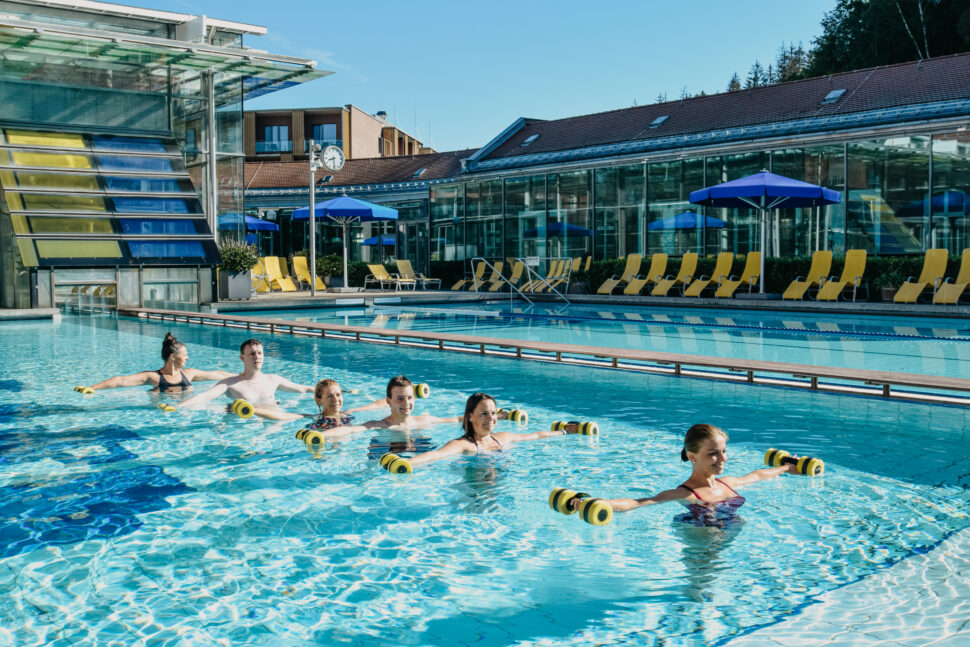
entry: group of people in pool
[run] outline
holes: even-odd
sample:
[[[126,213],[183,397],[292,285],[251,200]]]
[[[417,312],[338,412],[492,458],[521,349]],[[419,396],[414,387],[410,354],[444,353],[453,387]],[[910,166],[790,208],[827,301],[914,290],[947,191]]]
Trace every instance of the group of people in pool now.
[[[259,340],[249,339],[242,343],[240,350],[243,372],[236,374],[220,371],[203,371],[186,367],[188,353],[185,345],[168,333],[162,344],[163,367],[159,370],[109,378],[90,386],[76,389],[86,393],[109,388],[151,385],[161,392],[174,393],[187,390],[193,382],[218,380],[214,386],[175,405],[164,405],[167,410],[198,408],[224,394],[233,399],[243,399],[254,404],[254,414],[270,420],[286,421],[313,418],[307,427],[320,430],[324,438],[334,439],[377,428],[408,431],[444,423],[459,423],[464,434],[437,448],[417,455],[408,460],[413,467],[452,456],[510,449],[514,443],[579,433],[577,424],[569,424],[562,430],[527,433],[496,432],[497,421],[508,414],[498,408],[493,397],[480,391],[468,397],[463,415],[450,417],[413,414],[415,396],[413,384],[404,376],[393,377],[387,384],[386,397],[355,408],[343,410],[343,392],[337,380],[325,379],[313,386],[294,383],[278,375],[261,372],[265,356]],[[795,464],[756,470],[742,477],[722,477],[727,459],[727,434],[717,426],[696,423],[687,430],[680,459],[691,463],[692,473],[680,486],[643,498],[604,499],[615,512],[669,502],[678,502],[686,506],[688,516],[701,523],[735,513],[745,500],[735,489],[787,473],[798,473]],[[312,392],[320,413],[300,414],[284,411],[274,398],[277,390],[298,393]],[[389,416],[354,425],[353,413],[385,407],[390,409]],[[576,498],[570,504],[578,508],[580,501]]]

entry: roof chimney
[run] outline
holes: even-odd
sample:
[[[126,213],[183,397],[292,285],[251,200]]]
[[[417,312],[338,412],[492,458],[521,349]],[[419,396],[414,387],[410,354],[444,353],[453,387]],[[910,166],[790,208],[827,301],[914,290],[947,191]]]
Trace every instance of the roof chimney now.
[[[383,123],[387,124],[387,112],[385,111],[379,111],[374,115],[376,119],[377,119]]]

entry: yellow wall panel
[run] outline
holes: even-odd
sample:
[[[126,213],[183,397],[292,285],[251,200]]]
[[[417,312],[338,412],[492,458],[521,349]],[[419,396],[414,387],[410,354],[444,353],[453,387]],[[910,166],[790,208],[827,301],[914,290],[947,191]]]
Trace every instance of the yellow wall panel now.
[[[121,258],[122,254],[118,241],[84,241],[62,240],[37,240],[36,244],[38,256],[45,259],[54,258]]]
[[[12,130],[8,129],[6,132],[8,142],[12,144],[36,146],[54,146],[62,148],[80,149],[87,148],[82,136],[78,134],[72,134],[45,132]]]
[[[11,220],[14,232],[17,234],[26,234],[30,233],[28,226],[26,216],[15,214],[11,214]]]
[[[75,196],[48,194],[20,194],[27,210],[50,211],[82,211],[103,213],[108,211],[103,199],[97,197]]]
[[[18,239],[17,241],[21,256],[22,262],[25,267],[35,267],[39,265],[37,256],[33,241],[28,239]]]
[[[36,187],[53,188],[99,190],[98,178],[93,175],[72,175],[18,171],[15,178],[18,186],[25,187]],[[0,178],[7,187],[6,180],[2,178],[6,172],[0,172]]]
[[[15,151],[11,155],[14,166],[35,166],[65,168],[92,168],[90,160],[87,155],[76,155],[55,153],[37,152]]]
[[[30,217],[30,225],[33,233],[68,233],[73,234],[96,233],[114,233],[110,219],[62,218]]]

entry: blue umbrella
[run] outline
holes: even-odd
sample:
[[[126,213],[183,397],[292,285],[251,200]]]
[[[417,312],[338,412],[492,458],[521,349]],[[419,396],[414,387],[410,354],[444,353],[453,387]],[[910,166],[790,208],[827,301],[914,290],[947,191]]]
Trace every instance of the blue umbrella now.
[[[396,242],[394,236],[386,236],[382,237],[374,236],[364,240],[362,243],[364,245],[376,245],[380,244],[383,246],[395,246]]]
[[[842,200],[839,192],[808,183],[777,175],[764,170],[762,172],[696,191],[690,193],[690,202],[707,206],[733,208],[758,208],[761,231],[760,241],[761,259],[759,282],[760,292],[764,293],[764,270],[766,238],[765,224],[768,210],[784,208],[804,208],[838,203]]]
[[[244,216],[236,211],[219,215],[218,220],[218,230],[231,230],[238,229],[244,218],[247,231],[257,231],[261,230],[270,231],[279,231],[278,225],[249,215]]]
[[[593,232],[586,228],[576,225],[556,221],[548,224],[548,226],[539,226],[527,229],[523,232],[523,236],[530,238],[543,236],[547,233],[550,235],[561,235],[565,233],[568,236],[592,236]]]
[[[350,223],[383,220],[395,220],[399,217],[397,210],[391,208],[346,196],[342,196],[314,205],[314,217],[324,217],[342,225],[344,245],[344,287],[348,282],[347,247],[347,227]],[[294,211],[291,217],[295,220],[310,218],[310,207],[302,207]],[[315,263],[315,259],[311,259],[311,263]]]
[[[648,230],[694,229],[698,228],[702,222],[705,228],[722,228],[727,224],[722,220],[708,216],[703,216],[691,211],[687,211],[655,221],[648,224]]]

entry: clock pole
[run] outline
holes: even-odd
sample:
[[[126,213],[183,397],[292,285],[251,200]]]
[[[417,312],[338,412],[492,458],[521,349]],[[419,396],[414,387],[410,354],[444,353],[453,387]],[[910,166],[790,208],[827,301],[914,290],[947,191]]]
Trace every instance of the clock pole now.
[[[315,206],[315,171],[324,165],[318,154],[322,147],[311,139],[309,142],[309,171],[310,175],[309,190],[309,218],[310,236],[309,247],[310,259],[309,263],[311,296],[316,296],[316,271],[315,267],[316,261],[316,229]]]

